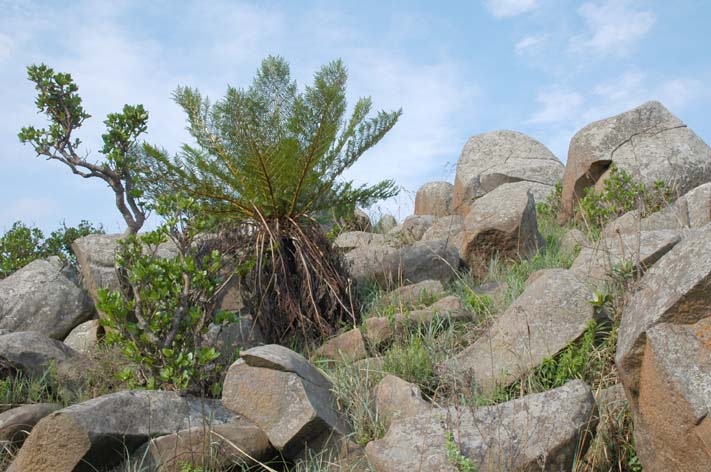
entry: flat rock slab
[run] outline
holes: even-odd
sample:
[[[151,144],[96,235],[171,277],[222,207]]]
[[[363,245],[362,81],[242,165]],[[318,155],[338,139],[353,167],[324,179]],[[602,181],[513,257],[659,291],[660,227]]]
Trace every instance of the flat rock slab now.
[[[504,387],[510,384],[541,363],[545,358],[553,356],[580,337],[595,318],[595,310],[589,301],[591,294],[590,290],[580,282],[573,272],[562,269],[552,269],[542,274],[526,288],[522,295],[497,319],[492,327],[472,344],[441,366],[442,375],[456,379],[474,382],[483,393],[491,393],[499,386]]]
[[[621,263],[625,262],[630,263],[635,270],[642,273],[650,267],[682,240],[682,235],[681,231],[665,230],[645,231],[634,234],[628,234],[602,239],[593,246],[583,248],[571,267],[571,269],[581,280],[585,280],[594,286],[609,280],[614,273],[614,268],[619,268]]]
[[[67,273],[72,270],[63,268],[60,260],[56,257],[45,260],[36,260],[4,279],[0,280],[0,328],[12,331],[38,331],[52,338],[61,340],[76,326],[92,317],[95,311],[93,302],[85,290],[77,285],[74,275]]]
[[[125,391],[103,396],[59,410],[42,419],[34,428],[15,458],[11,470],[15,472],[76,472],[100,470],[118,463],[125,457],[125,451],[130,450],[154,436],[160,436],[198,425],[222,423],[233,419],[235,415],[222,407],[219,401],[180,396],[173,392],[157,391]]]
[[[305,358],[299,354],[283,346],[274,344],[255,347],[244,351],[240,353],[241,359],[249,366],[294,373],[313,384],[327,389],[331,388],[331,382],[314,366]]]
[[[494,406],[477,409],[463,408],[436,409],[394,421],[384,438],[370,442],[366,447],[366,455],[372,467],[379,472],[424,471],[459,471],[447,456],[446,439],[449,432],[463,456],[468,458],[479,472],[490,472],[508,470],[539,470],[562,471],[571,470],[576,455],[585,453],[580,449],[580,437],[587,430],[594,431],[596,424],[595,401],[589,388],[580,381],[572,381],[559,388]]]

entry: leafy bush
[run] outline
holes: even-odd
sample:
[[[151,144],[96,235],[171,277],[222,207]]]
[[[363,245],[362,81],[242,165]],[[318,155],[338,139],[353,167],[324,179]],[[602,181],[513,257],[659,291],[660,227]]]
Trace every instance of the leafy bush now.
[[[28,226],[17,220],[11,227],[0,239],[0,278],[6,277],[34,260],[56,255],[68,262],[74,264],[76,259],[71,247],[71,243],[78,238],[91,234],[103,233],[103,228],[94,226],[83,219],[77,227],[69,227],[63,222],[61,227],[51,233],[49,237],[45,238],[44,234],[39,228]]]
[[[195,202],[186,197],[175,197],[158,205],[158,211],[166,220],[158,229],[139,236],[132,235],[121,242],[116,261],[121,277],[122,291],[100,291],[98,308],[107,315],[102,324],[107,328],[106,341],[119,346],[128,359],[137,364],[138,368],[125,370],[122,375],[136,384],[150,388],[160,387],[182,391],[187,390],[217,394],[223,369],[232,359],[222,359],[214,347],[206,346],[204,340],[211,323],[221,324],[235,321],[234,314],[215,311],[215,297],[221,282],[222,259],[218,251],[210,248],[204,237],[200,239],[198,235],[205,230],[204,222],[195,217]],[[158,245],[170,241],[177,249],[177,256],[170,258],[160,258],[157,254]]]
[[[658,211],[671,200],[671,191],[668,185],[661,181],[657,181],[650,189],[641,183],[635,181],[629,173],[616,167],[612,163],[608,176],[604,182],[602,191],[597,193],[593,187],[586,189],[576,208],[576,219],[586,224],[593,236],[598,236],[601,229],[612,220],[630,211],[639,210],[642,217]]]
[[[340,60],[325,65],[315,75],[313,84],[300,93],[291,78],[288,64],[280,57],[269,57],[263,61],[251,86],[246,89],[228,88],[225,98],[211,104],[194,89],[179,87],[173,97],[187,114],[190,131],[198,146],[184,145],[181,153],[173,160],[159,149],[148,146],[144,151],[153,158],[156,172],[177,190],[185,192],[199,202],[204,213],[217,216],[230,223],[236,247],[254,249],[243,258],[250,270],[244,271],[242,279],[252,297],[248,302],[265,337],[271,342],[283,342],[294,336],[309,339],[332,335],[342,323],[356,324],[358,315],[350,302],[350,286],[340,257],[322,231],[318,219],[321,215],[333,215],[338,218],[353,214],[356,205],[366,207],[378,200],[396,194],[393,181],[358,187],[341,179],[342,174],[393,127],[401,112],[380,112],[374,117],[368,118],[372,105],[370,99],[359,99],[349,120],[345,118],[347,73]]]

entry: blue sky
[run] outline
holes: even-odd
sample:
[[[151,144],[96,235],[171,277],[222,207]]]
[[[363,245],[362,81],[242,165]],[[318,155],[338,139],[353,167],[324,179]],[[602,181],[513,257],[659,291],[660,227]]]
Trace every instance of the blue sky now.
[[[410,213],[416,188],[430,180],[452,180],[458,155],[469,136],[497,129],[520,130],[543,142],[564,162],[571,135],[590,122],[631,108],[653,98],[661,101],[710,144],[711,62],[707,29],[711,19],[711,2],[704,0],[647,1],[639,0],[594,0],[579,2],[561,0],[403,1],[181,1],[47,2],[0,0],[0,231],[20,219],[49,231],[65,219],[68,225],[84,219],[102,223],[109,232],[122,231],[123,223],[113,204],[111,191],[100,181],[80,179],[60,163],[35,157],[30,147],[20,145],[16,136],[22,125],[43,123],[33,107],[34,91],[25,74],[26,65],[42,62],[73,75],[92,118],[81,132],[86,151],[97,158],[105,114],[120,110],[124,103],[144,103],[150,114],[148,141],[174,151],[187,139],[183,114],[169,97],[176,85],[192,85],[215,99],[223,95],[227,85],[247,86],[262,58],[269,54],[281,54],[291,63],[292,73],[300,84],[308,83],[318,66],[340,56],[350,70],[349,93],[352,104],[358,96],[371,95],[376,108],[403,108],[405,114],[392,132],[349,171],[348,177],[362,183],[392,177],[404,188],[399,197],[380,206],[402,218]]]

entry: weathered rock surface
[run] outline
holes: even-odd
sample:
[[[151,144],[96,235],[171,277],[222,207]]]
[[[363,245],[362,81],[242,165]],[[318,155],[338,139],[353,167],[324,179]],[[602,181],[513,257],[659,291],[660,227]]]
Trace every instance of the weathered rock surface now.
[[[583,249],[573,263],[571,270],[582,280],[588,281],[591,285],[596,285],[609,279],[615,268],[620,269],[620,265],[624,262],[630,264],[635,273],[642,273],[650,267],[682,240],[680,231],[664,230],[658,231],[643,231],[637,234],[630,234],[602,239],[592,246]]]
[[[205,457],[209,457],[211,466],[217,469],[238,464],[253,465],[253,459],[260,460],[269,459],[273,450],[265,433],[253,423],[236,415],[233,420],[223,423],[194,427],[152,439],[147,446],[147,454],[142,451],[135,455],[141,458],[141,465],[148,470],[155,470],[159,472],[183,472],[186,464],[196,467],[203,467]]]
[[[393,420],[415,416],[418,414],[429,411],[431,406],[427,401],[423,400],[419,387],[412,383],[407,382],[396,376],[388,374],[379,382],[374,391],[376,406],[376,410],[379,418],[383,419],[387,427]]]
[[[391,306],[402,308],[419,305],[423,300],[434,299],[444,296],[445,292],[444,285],[438,280],[424,280],[420,282],[403,286],[389,292],[378,299],[373,308],[382,309]]]
[[[640,374],[638,403],[635,412],[635,450],[646,472],[681,470],[695,472],[707,471],[711,462],[711,356],[711,316],[692,324],[659,323],[646,332],[647,339]]]
[[[421,240],[425,241],[430,240],[438,240],[445,239],[450,241],[456,247],[461,246],[463,236],[464,222],[464,218],[459,215],[451,215],[435,219],[431,227],[423,234]]]
[[[72,249],[76,255],[78,264],[80,268],[84,286],[88,291],[94,301],[98,301],[98,289],[105,289],[113,291],[120,289],[115,267],[115,257],[119,242],[123,236],[119,234],[93,234],[75,240],[72,244]],[[177,255],[177,248],[171,243],[162,243],[157,250],[157,256],[161,258],[169,258]]]
[[[580,381],[572,381],[559,388],[494,406],[477,409],[436,409],[394,421],[384,438],[369,443],[366,448],[366,457],[377,472],[424,471],[446,471],[457,472],[457,467],[448,459],[445,445],[447,434],[451,433],[462,454],[471,460],[477,471],[488,472],[507,470],[535,470],[558,471],[571,470],[577,453],[583,454],[587,444],[579,444],[581,435],[587,430],[594,430],[596,424],[594,399],[589,388]]]
[[[254,323],[252,317],[248,315],[242,315],[233,323],[226,323],[222,325],[211,324],[204,338],[203,344],[207,347],[214,347],[223,357],[223,359],[233,359],[238,349],[248,349],[266,342],[259,327]]]
[[[579,251],[586,247],[591,246],[584,233],[578,229],[572,229],[567,231],[560,243],[560,249],[563,254],[571,256],[577,255]]]
[[[581,336],[595,316],[595,311],[589,301],[591,293],[572,272],[562,269],[551,269],[542,274],[528,286],[521,296],[497,319],[492,327],[472,344],[440,367],[443,375],[458,379],[470,378],[483,393],[491,393],[498,386],[507,386],[535,367],[546,358],[554,355]]]
[[[472,202],[501,185],[514,182],[527,181],[552,187],[562,178],[564,169],[560,161],[541,143],[521,133],[512,131],[495,131],[475,136],[469,139],[463,149],[457,166],[452,201],[452,212],[465,216],[469,213]]]
[[[571,140],[563,182],[562,206],[560,222],[567,221],[573,214],[574,207],[584,190],[603,178],[611,163],[631,174],[634,179],[649,186],[660,180],[669,184],[675,194],[681,195],[701,184],[711,181],[711,149],[690,129],[659,102],[651,101],[624,113],[589,124],[578,132]]]
[[[17,369],[29,375],[42,375],[52,362],[59,364],[75,362],[81,355],[62,342],[47,337],[37,332],[28,331],[11,333],[0,336],[0,359]]]
[[[12,331],[37,331],[55,339],[63,339],[74,327],[90,318],[94,312],[94,304],[84,289],[78,286],[76,279],[70,268],[64,269],[59,258],[54,257],[44,260],[36,260],[4,279],[0,280],[0,328]]]
[[[260,350],[256,356],[253,352],[234,363],[229,369],[224,382],[222,402],[229,409],[251,420],[268,436],[270,443],[287,457],[293,457],[309,444],[318,443],[327,435],[343,435],[347,433],[346,423],[337,411],[330,390],[331,384],[308,361],[296,353],[288,354],[272,345],[249,350]],[[310,381],[315,377],[318,383]]]
[[[463,241],[460,247],[460,256],[477,275],[481,275],[487,270],[489,260],[498,253],[504,257],[526,257],[535,252],[542,243],[542,239],[538,231],[535,202],[533,197],[524,184],[516,183],[503,185],[473,202],[470,213],[465,217]]]
[[[360,247],[371,245],[381,245],[385,244],[386,240],[384,235],[376,233],[371,233],[360,231],[343,232],[335,239],[334,244],[335,246],[345,250],[349,250]]]
[[[316,351],[316,354],[327,359],[351,361],[356,361],[367,357],[367,352],[362,334],[358,328],[353,328],[329,340]]]
[[[198,425],[222,423],[232,420],[235,415],[224,408],[215,400],[182,397],[175,393],[163,391],[124,391],[103,396],[56,411],[38,422],[17,455],[11,469],[15,472],[63,472],[99,470],[117,463],[123,459],[126,450],[131,450],[153,436],[161,436]]]
[[[639,281],[637,289],[625,306],[618,332],[616,363],[620,379],[624,385],[633,413],[636,411],[639,395],[640,371],[649,329],[660,323],[683,324],[692,324],[708,317],[711,304],[711,228],[707,227],[690,234],[657,262]]]
[[[94,349],[99,340],[102,330],[99,320],[94,319],[85,322],[79,325],[72,330],[63,341],[65,344],[80,353],[88,353]]]
[[[398,225],[397,219],[393,215],[387,214],[383,214],[380,219],[373,229],[375,233],[383,234],[387,233]]]
[[[61,408],[61,405],[50,403],[39,403],[35,404],[28,404],[13,408],[0,414],[0,445],[9,443],[16,445],[21,445],[32,429],[41,419],[53,412]]]
[[[425,184],[416,192],[414,212],[415,215],[432,215],[437,217],[446,216],[451,214],[452,197],[454,187],[450,182],[438,181]]]
[[[419,241],[412,245],[399,248],[373,245],[354,249],[344,256],[352,277],[359,281],[373,280],[383,283],[400,281],[414,283],[430,279],[434,279],[443,281],[452,279],[459,264],[459,257],[457,249],[449,242],[445,240],[436,240],[432,241]]]
[[[404,220],[401,226],[399,235],[402,242],[406,244],[411,244],[417,241],[420,241],[425,233],[433,224],[435,220],[435,217],[431,215],[411,215]]]

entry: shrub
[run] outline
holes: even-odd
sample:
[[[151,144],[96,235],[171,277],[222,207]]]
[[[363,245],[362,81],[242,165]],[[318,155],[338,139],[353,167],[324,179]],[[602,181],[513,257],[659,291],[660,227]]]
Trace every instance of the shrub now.
[[[186,111],[190,131],[197,143],[195,147],[186,145],[175,159],[168,158],[164,152],[149,146],[144,149],[154,160],[157,175],[166,176],[173,188],[186,193],[200,203],[202,212],[220,217],[233,228],[226,234],[234,238],[238,247],[251,249],[250,254],[243,254],[242,280],[252,298],[248,302],[265,337],[272,342],[283,342],[295,336],[307,339],[332,335],[341,324],[356,324],[358,315],[350,302],[350,288],[341,259],[320,227],[318,217],[331,214],[338,218],[352,214],[356,205],[367,207],[376,201],[394,195],[396,191],[393,181],[384,181],[372,186],[354,186],[352,182],[341,180],[342,174],[393,127],[401,112],[381,112],[368,119],[372,104],[369,98],[357,100],[350,119],[345,119],[346,105],[345,90],[347,73],[340,60],[325,65],[315,75],[313,84],[300,93],[290,76],[289,66],[282,58],[269,57],[263,61],[251,86],[246,89],[228,88],[226,96],[212,105],[194,89],[179,87],[174,94],[175,101]]]
[[[39,228],[28,226],[17,220],[11,227],[0,239],[0,278],[6,277],[34,260],[56,255],[60,257],[69,263],[76,264],[76,258],[71,249],[71,243],[78,238],[91,234],[103,233],[103,228],[94,226],[83,219],[77,227],[69,227],[63,222],[61,227],[51,233],[49,237],[45,238],[44,234]]]
[[[157,206],[158,210],[166,222],[157,229],[140,236],[132,235],[121,242],[116,261],[119,271],[122,289],[114,292],[100,290],[98,308],[107,315],[102,324],[108,328],[106,338],[108,343],[118,345],[126,357],[139,367],[125,370],[122,375],[136,384],[150,388],[160,387],[182,391],[186,390],[219,394],[220,380],[224,368],[232,359],[221,358],[215,348],[204,344],[205,336],[212,323],[220,325],[235,321],[234,314],[215,311],[215,297],[221,282],[222,259],[218,251],[210,248],[205,238],[197,238],[207,227],[193,212],[195,205],[191,199],[183,197],[172,197]],[[167,241],[172,242],[178,254],[170,259],[157,257],[157,246]]]

